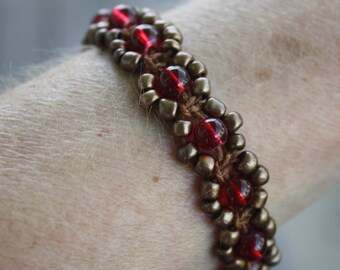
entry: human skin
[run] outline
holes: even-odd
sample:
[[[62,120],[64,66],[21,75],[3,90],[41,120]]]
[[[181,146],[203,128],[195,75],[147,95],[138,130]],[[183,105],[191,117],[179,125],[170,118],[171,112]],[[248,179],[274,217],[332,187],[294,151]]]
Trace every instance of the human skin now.
[[[150,113],[139,108],[134,76],[122,71],[110,61],[108,55],[93,48],[67,59],[44,73],[2,95],[0,103],[0,269],[214,269],[218,262],[211,254],[214,232],[209,220],[199,209],[198,187],[200,179],[187,167],[175,160],[176,145],[163,124]],[[340,98],[338,73],[340,64],[340,36],[337,13],[340,9],[339,1],[301,0],[224,1],[220,0],[200,1],[193,0],[164,14],[163,18],[169,19],[179,26],[185,38],[184,50],[192,53],[207,65],[214,95],[226,103],[229,111],[235,110],[241,113],[245,122],[241,130],[247,139],[247,148],[255,152],[271,173],[271,180],[266,186],[270,196],[267,207],[280,225],[320,196],[338,181],[340,149]]]

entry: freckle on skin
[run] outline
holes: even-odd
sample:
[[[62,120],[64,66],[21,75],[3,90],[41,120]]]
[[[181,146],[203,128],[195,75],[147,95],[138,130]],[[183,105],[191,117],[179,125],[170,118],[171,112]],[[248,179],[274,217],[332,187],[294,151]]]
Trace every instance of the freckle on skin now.
[[[104,128],[96,135],[99,137],[103,137],[104,135],[109,133],[109,129],[108,128]]]
[[[153,180],[156,184],[160,179],[160,177],[158,176],[154,176],[153,179]]]
[[[259,81],[266,81],[271,79],[272,77],[272,70],[267,68],[263,68],[259,69],[255,71],[255,75]]]

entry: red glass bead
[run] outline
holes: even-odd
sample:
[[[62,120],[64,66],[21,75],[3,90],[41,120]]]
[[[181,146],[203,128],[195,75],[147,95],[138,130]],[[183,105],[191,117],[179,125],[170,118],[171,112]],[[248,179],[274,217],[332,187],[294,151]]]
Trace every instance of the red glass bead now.
[[[266,240],[262,234],[258,232],[252,232],[242,237],[236,247],[236,251],[239,256],[246,260],[251,261],[257,261],[263,258],[267,249],[266,242]]]
[[[202,148],[202,149],[207,151],[211,151],[217,147],[225,143],[227,139],[227,129],[225,125],[221,120],[213,118],[209,118],[201,121],[195,126],[194,135],[194,139],[197,145]]]
[[[172,99],[178,100],[181,96],[182,93],[190,88],[190,77],[188,73],[184,68],[177,66],[169,66],[161,72],[157,81],[157,85],[156,89],[160,96],[165,97]]]
[[[112,12],[108,9],[100,9],[92,20],[92,23],[106,22],[109,22],[110,18],[110,13]]]
[[[134,51],[138,52],[142,54],[146,54],[153,48],[155,50],[158,45],[158,33],[155,27],[146,24],[142,24],[142,25],[137,26],[132,32],[130,36],[129,48]]]
[[[138,23],[138,14],[135,8],[132,7],[127,5],[119,5],[114,8],[113,9],[111,15],[111,23],[113,28],[125,28],[130,26],[135,25]]]
[[[250,183],[245,179],[237,175],[236,175],[230,180],[226,180],[226,182],[221,186],[218,199],[221,205],[225,208],[236,208],[243,207],[249,204],[253,196],[253,189]]]

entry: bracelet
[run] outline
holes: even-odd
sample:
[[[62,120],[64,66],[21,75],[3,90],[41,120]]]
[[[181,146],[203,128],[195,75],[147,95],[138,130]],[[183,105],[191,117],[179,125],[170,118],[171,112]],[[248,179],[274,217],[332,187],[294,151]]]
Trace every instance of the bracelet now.
[[[269,196],[262,186],[269,181],[269,172],[264,166],[259,165],[257,155],[245,149],[245,137],[237,132],[244,122],[238,112],[227,112],[225,104],[211,95],[211,86],[207,74],[206,66],[188,53],[181,51],[182,35],[179,29],[171,23],[161,19],[157,13],[150,9],[141,9],[126,5],[119,5],[111,9],[100,9],[91,22],[83,43],[88,45],[92,44],[109,51],[114,61],[120,65],[124,70],[141,74],[139,80],[139,99],[140,105],[153,111],[172,126],[172,132],[178,142],[177,158],[182,163],[192,165],[194,169],[202,178],[200,193],[202,200],[202,210],[211,216],[213,222],[218,228],[217,239],[214,250],[216,255],[223,265],[221,269],[236,270],[267,270],[279,263],[282,257],[274,239],[276,228],[275,221],[264,207]]]

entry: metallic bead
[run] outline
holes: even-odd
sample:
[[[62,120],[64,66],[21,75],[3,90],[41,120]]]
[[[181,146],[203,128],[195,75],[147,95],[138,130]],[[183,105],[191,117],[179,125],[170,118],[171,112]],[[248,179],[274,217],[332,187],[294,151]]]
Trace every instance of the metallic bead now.
[[[196,164],[195,165],[195,171],[201,175],[205,176],[206,175],[210,175],[213,171],[215,166],[215,162],[214,158],[209,155],[203,154],[201,155],[200,155]]]
[[[211,97],[205,102],[205,103],[203,107],[204,112],[205,112],[209,115],[216,118],[220,117],[225,114],[226,110],[226,105],[221,101],[215,98]]]
[[[226,265],[226,269],[231,270],[245,270],[247,264],[244,260],[238,259],[236,260],[235,261],[231,263]]]
[[[118,49],[120,49],[120,48],[125,50],[125,44],[126,44],[124,40],[120,39],[116,39],[112,41],[109,46],[110,50],[113,52]]]
[[[156,11],[150,8],[141,8],[139,11],[140,15],[142,15],[142,16],[147,13],[156,13]]]
[[[164,52],[172,52],[172,54],[174,54],[178,53],[181,49],[181,44],[177,41],[173,39],[167,39],[163,42],[161,50]]]
[[[202,207],[202,211],[207,214],[213,214],[217,213],[221,210],[221,206],[219,202],[217,201],[211,201],[213,202],[207,201],[209,202],[203,202]]]
[[[196,148],[192,143],[188,143],[188,144],[179,148],[177,152],[177,157],[180,162],[186,164],[190,161],[189,160],[196,156],[198,152]]]
[[[97,29],[100,29],[105,28],[105,29],[109,28],[110,24],[109,26],[109,22],[105,21],[101,21],[96,24]]]
[[[270,269],[267,265],[264,265],[260,266],[259,270],[270,270]]]
[[[257,210],[253,216],[252,217],[250,221],[251,225],[258,229],[262,229],[265,228],[269,221],[270,217],[268,211],[264,208]]]
[[[142,24],[146,24],[153,25],[155,22],[159,17],[159,15],[155,12],[153,11],[149,11],[145,13],[142,16]]]
[[[184,42],[183,41],[183,37],[181,32],[177,27],[173,25],[170,25],[165,28],[163,33],[166,40],[167,39],[172,39],[176,40],[180,43]]]
[[[267,169],[264,166],[260,165],[259,165],[254,173],[248,178],[251,182],[253,184],[256,186],[261,186],[265,184],[269,181],[269,173]]]
[[[217,248],[216,252],[219,259],[222,263],[231,263],[234,259],[233,248],[231,247],[229,247],[226,249]]]
[[[272,248],[275,244],[275,239],[273,238],[268,239],[266,240],[266,244],[268,249]]]
[[[234,215],[232,211],[227,210],[223,210],[219,216],[214,220],[214,223],[221,228],[227,228],[232,222],[234,218]]]
[[[84,44],[94,44],[95,42],[95,34],[98,28],[97,29],[97,24],[93,23],[95,24],[91,24],[88,29],[83,41]]]
[[[226,125],[228,129],[229,133],[232,133],[236,131],[242,126],[243,122],[243,120],[240,114],[236,112],[230,112],[221,118],[222,120]]]
[[[202,62],[198,61],[195,61],[188,65],[188,69],[189,73],[190,74],[192,78],[205,77],[207,75],[207,71],[206,67]]]
[[[160,99],[159,104],[159,108],[158,108],[160,116],[165,119],[170,119],[168,120],[175,118],[176,116],[178,105],[179,104],[175,101],[170,100],[166,99]]]
[[[113,59],[114,59],[116,63],[120,63],[120,61],[122,57],[125,53],[125,50],[121,48],[118,49],[113,52]]]
[[[106,28],[100,28],[102,29],[98,29],[95,34],[95,42],[98,47],[105,47],[105,38],[107,30]]]
[[[245,137],[241,134],[233,134],[228,137],[227,143],[226,145],[228,149],[233,151],[234,150],[243,150],[245,148],[246,142]]]
[[[280,263],[281,259],[281,255],[280,252],[278,253],[273,257],[267,260],[264,260],[265,264],[269,266],[274,266]]]
[[[155,79],[153,74],[147,73],[145,73],[140,76],[138,84],[139,84],[139,89],[143,91],[146,90],[150,89],[154,87],[154,81]]]
[[[140,105],[145,108],[147,108],[149,107],[156,101],[160,98],[155,90],[150,90],[146,92],[142,94],[141,93],[140,100]]]
[[[107,46],[108,48],[110,44],[113,40],[118,39],[123,39],[122,31],[120,29],[114,28],[112,29],[107,31],[106,33],[106,37],[105,37]]]
[[[120,64],[123,69],[127,71],[135,71],[138,67],[141,61],[142,57],[139,53],[128,51],[122,56]]]
[[[264,256],[264,260],[267,260],[276,256],[279,252],[279,250],[275,244],[274,246],[271,246],[273,247],[267,249],[266,255]]]
[[[172,131],[175,136],[182,137],[190,135],[192,129],[192,125],[191,121],[179,120],[173,124]]]
[[[267,224],[263,230],[262,230],[266,237],[267,238],[273,238],[276,232],[276,224],[275,222],[271,217],[269,221]]]
[[[168,26],[172,24],[168,21],[166,21],[162,19],[158,19],[153,23],[155,24],[153,24],[156,29],[160,32],[164,32],[162,31]]]
[[[214,183],[209,181],[203,181],[201,185],[200,192],[200,194],[203,199],[210,200],[214,200],[218,198],[220,186],[218,183]]]
[[[254,194],[251,202],[251,206],[259,209],[264,207],[267,201],[268,195],[268,193],[263,189],[258,189]]]
[[[240,238],[240,233],[237,231],[232,231],[225,229],[227,230],[221,230],[218,235],[218,239],[219,243],[220,243],[227,246],[233,246],[237,244]]]
[[[185,52],[180,51],[182,52],[179,52],[175,55],[173,60],[175,65],[177,65],[186,68],[190,63],[194,61],[194,57],[190,54]]]
[[[206,97],[210,96],[211,92],[211,86],[210,81],[208,78],[204,77],[199,77],[201,78],[197,78],[194,82],[193,89],[193,94],[197,96],[198,96],[202,95]]]
[[[237,170],[243,174],[245,175],[249,175],[253,173],[256,169],[258,164],[258,160],[256,155],[253,153],[249,151],[244,151],[238,156],[238,160],[239,160],[236,166]]]

